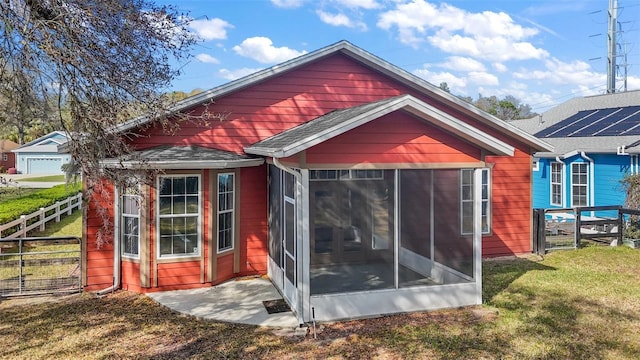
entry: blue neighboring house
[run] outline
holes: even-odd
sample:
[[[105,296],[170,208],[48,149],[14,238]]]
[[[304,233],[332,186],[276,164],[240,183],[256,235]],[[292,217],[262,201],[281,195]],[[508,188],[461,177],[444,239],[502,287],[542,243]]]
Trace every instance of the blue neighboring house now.
[[[18,173],[23,174],[63,174],[62,165],[70,162],[70,155],[58,151],[58,146],[68,142],[68,137],[63,131],[55,131],[37,139],[22,145],[12,150],[16,156],[15,160]]]
[[[620,181],[627,175],[640,173],[640,164],[638,155],[640,151],[640,91],[627,92],[576,98],[568,101],[532,119],[513,121],[514,125],[554,146],[554,152],[539,152],[535,154],[532,173],[533,189],[533,208],[562,208],[590,206],[624,205],[625,193]]]

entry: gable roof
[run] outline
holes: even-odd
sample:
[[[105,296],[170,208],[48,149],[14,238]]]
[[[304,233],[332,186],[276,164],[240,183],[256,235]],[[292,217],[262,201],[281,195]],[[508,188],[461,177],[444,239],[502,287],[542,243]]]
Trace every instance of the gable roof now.
[[[549,144],[514,126],[483,111],[459,98],[400,68],[346,41],[339,42],[301,56],[200,93],[176,103],[170,110],[170,114],[184,111],[199,105],[207,104],[215,100],[253,85],[337,53],[343,54],[401,83],[406,86],[446,104],[494,129],[506,134],[531,147],[535,150],[544,151],[552,150]],[[114,131],[120,132],[129,130],[152,121],[152,118],[142,116],[128,121],[117,126]]]
[[[58,145],[64,144],[68,141],[68,137],[65,132],[61,131],[54,131],[36,139],[30,142],[24,144],[11,151],[18,153],[23,152],[49,152],[58,153]]]
[[[20,145],[10,140],[4,139],[0,139],[0,152],[7,152],[12,150],[18,147]]]
[[[561,122],[568,120],[581,112],[636,106],[640,105],[640,90],[575,98],[559,105],[536,117],[530,119],[513,121],[512,123],[528,133],[535,134],[545,134],[544,130],[561,125]],[[536,156],[541,157],[569,156],[577,151],[584,151],[590,153],[618,153],[619,149],[626,148],[626,152],[639,153],[640,149],[637,144],[640,140],[640,135],[596,136],[576,136],[572,132],[573,136],[551,137],[544,137],[545,141],[553,145],[555,150],[536,153]]]
[[[466,123],[410,95],[402,95],[375,102],[340,110],[333,111],[308,122],[285,131],[245,148],[246,153],[278,158],[287,157],[295,154],[392,112],[400,110],[407,111],[417,116],[421,119],[458,136],[475,145],[489,151],[494,154],[513,156],[515,149],[502,141],[478,129],[471,127]]]

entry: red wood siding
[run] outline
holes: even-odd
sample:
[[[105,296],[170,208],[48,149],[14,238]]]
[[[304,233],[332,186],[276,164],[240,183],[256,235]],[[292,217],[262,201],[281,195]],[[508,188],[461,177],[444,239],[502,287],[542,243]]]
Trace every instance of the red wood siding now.
[[[158,263],[158,287],[163,288],[171,288],[179,285],[198,284],[200,283],[200,261],[190,261],[170,263]]]
[[[431,163],[454,162],[479,162],[481,153],[478,148],[470,144],[404,112],[394,112],[331,139],[309,149],[306,153],[306,161],[310,164],[322,163],[329,164],[385,163]]]
[[[229,114],[224,121],[212,120],[207,127],[195,122],[183,122],[176,136],[166,135],[159,126],[148,129],[145,133],[152,136],[136,139],[136,146],[143,148],[169,144],[185,144],[197,145],[242,153],[243,147],[336,109],[345,108],[402,94],[409,91],[397,84],[342,55],[335,55],[318,62],[307,65],[277,78],[269,80],[223,98],[215,99],[215,103],[211,105],[209,112]],[[202,109],[196,109],[192,114],[198,114]]]
[[[258,167],[241,169],[240,176],[240,229],[237,230],[240,232],[240,272],[243,274],[262,274],[266,273],[267,261],[267,184],[266,165]]]
[[[113,187],[108,184],[104,183],[100,186],[96,186],[92,192],[88,195],[92,199],[88,202],[85,214],[84,224],[83,241],[85,245],[83,250],[87,263],[87,267],[85,271],[86,276],[85,289],[90,291],[102,289],[113,285],[113,261],[114,257],[113,250],[113,234],[107,234],[101,230],[103,226],[103,220],[98,209],[106,211],[110,218],[113,219]],[[98,234],[102,231],[102,243],[98,245]]]
[[[121,267],[121,273],[122,289],[140,289],[140,263],[130,261],[123,259]]]
[[[492,200],[491,204],[492,224],[492,235],[483,237],[483,256],[496,256],[518,254],[531,252],[532,221],[531,178],[531,157],[520,149],[516,149],[514,157],[497,157],[493,156],[487,157],[487,161],[495,164],[492,171]]]

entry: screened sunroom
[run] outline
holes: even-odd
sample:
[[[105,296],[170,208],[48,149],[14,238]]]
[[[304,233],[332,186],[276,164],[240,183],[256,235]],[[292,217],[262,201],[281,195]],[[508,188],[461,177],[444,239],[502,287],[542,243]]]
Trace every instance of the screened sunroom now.
[[[490,230],[491,165],[486,162],[486,155],[514,156],[514,148],[498,139],[409,95],[404,95],[346,109],[336,110],[246,148],[246,153],[268,157],[269,237],[268,275],[298,316],[300,322],[323,321],[470,305],[481,303],[481,234]]]
[[[327,169],[318,170],[297,169],[269,165],[269,276],[302,321],[321,321],[476,304],[481,303],[481,286],[480,241],[483,228],[489,221],[488,202],[482,200],[489,197],[489,170],[480,168],[454,169],[383,169],[349,170]]]

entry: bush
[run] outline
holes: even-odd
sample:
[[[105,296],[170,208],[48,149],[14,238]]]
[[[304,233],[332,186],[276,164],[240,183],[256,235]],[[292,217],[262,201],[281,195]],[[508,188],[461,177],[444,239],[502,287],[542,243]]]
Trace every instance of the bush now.
[[[0,212],[0,224],[4,224],[20,218],[21,215],[26,215],[37,211],[41,208],[54,204],[58,201],[63,200],[78,193],[81,189],[80,183],[66,185],[58,185],[51,188],[36,192],[23,197],[3,202]]]

